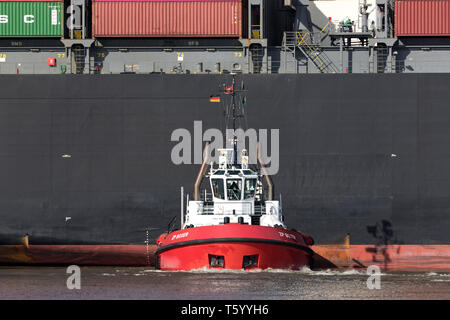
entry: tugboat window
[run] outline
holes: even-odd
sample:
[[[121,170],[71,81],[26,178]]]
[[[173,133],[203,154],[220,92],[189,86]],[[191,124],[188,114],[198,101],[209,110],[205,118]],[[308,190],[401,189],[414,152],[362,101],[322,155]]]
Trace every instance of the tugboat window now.
[[[257,268],[258,266],[258,255],[252,255],[250,256],[244,256],[243,259],[243,269]]]
[[[215,198],[224,199],[225,199],[224,192],[224,184],[223,179],[212,179],[212,183],[213,193]]]
[[[256,183],[256,179],[246,179],[245,182],[244,195],[244,199],[250,199],[254,198],[255,194]]]
[[[227,192],[228,200],[241,200],[242,180],[240,179],[227,179]]]
[[[225,266],[224,260],[224,256],[212,255],[210,254],[208,255],[210,267],[214,268],[221,267],[219,268],[224,268]]]

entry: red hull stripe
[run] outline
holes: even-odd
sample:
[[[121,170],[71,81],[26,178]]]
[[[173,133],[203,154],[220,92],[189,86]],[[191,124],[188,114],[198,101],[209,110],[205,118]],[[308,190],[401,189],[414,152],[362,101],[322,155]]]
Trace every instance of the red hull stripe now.
[[[156,245],[31,245],[27,247],[22,245],[0,245],[0,265],[68,265],[72,264],[85,265],[140,266],[154,266]],[[346,268],[366,266],[374,264],[390,270],[419,271],[429,271],[450,272],[450,245],[391,245],[381,248],[374,253],[377,247],[372,244],[364,245],[316,245],[311,248],[318,255],[332,262],[336,266]],[[315,261],[313,267],[320,267]],[[334,266],[325,266],[326,269]]]
[[[192,245],[204,244],[215,243],[241,243],[239,242],[263,243],[279,245],[284,246],[294,247],[307,252],[307,253],[312,254],[314,253],[309,247],[303,246],[295,243],[275,240],[268,239],[248,238],[211,238],[207,239],[203,239],[187,241],[179,242],[160,247],[156,250],[155,255],[160,253],[174,248]]]
[[[0,245],[0,265],[68,265],[72,264],[83,265],[95,265],[99,266],[103,265],[120,266],[154,266],[154,252],[156,249],[156,245],[30,245],[27,247],[23,245]]]
[[[433,271],[446,272],[450,271],[450,245],[396,245],[378,246],[369,244],[365,245],[316,245],[311,248],[315,253],[331,261],[338,267],[347,268],[360,267],[364,268],[372,265],[377,265],[383,269],[394,270],[417,271]]]

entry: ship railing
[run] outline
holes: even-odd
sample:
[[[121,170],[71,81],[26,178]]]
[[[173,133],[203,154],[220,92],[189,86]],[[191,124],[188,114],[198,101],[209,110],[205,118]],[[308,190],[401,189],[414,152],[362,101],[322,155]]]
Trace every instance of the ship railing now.
[[[450,68],[444,56],[427,59],[412,59],[403,52],[393,52],[392,56],[385,52],[378,50],[366,59],[357,52],[345,50],[344,53],[343,73],[450,73]],[[222,61],[220,70],[215,70],[212,68],[197,71],[196,63],[188,64],[186,63],[183,68],[185,74],[223,74],[232,72],[246,74],[250,73],[273,74],[299,74],[318,73],[320,72],[309,59],[296,59],[291,53],[288,52],[277,59],[269,55],[259,62],[256,69],[253,63],[240,61],[238,69],[233,69],[233,65],[237,65],[236,61]],[[0,63],[0,74],[61,74],[60,68],[50,68],[37,62],[22,62],[18,63]],[[339,47],[327,47],[323,49],[335,65],[340,66]],[[141,74],[155,73],[154,68],[142,65],[136,65],[133,70],[126,73]],[[102,74],[118,74],[123,73],[123,71],[115,69],[105,61],[103,71],[99,69],[91,72]],[[154,62],[162,72],[166,74],[175,74],[168,66],[167,62]],[[69,68],[67,72],[71,72]]]
[[[200,198],[200,200],[206,202],[211,202],[213,201],[213,197],[211,192],[208,192],[205,188],[202,193],[201,191]]]
[[[262,203],[255,203],[254,210],[255,215],[262,215],[266,214],[265,209],[265,205],[262,201]]]
[[[296,46],[296,33],[294,32],[284,32],[283,37],[282,45],[282,49],[285,51],[294,51]]]
[[[215,205],[211,204],[204,203],[203,208],[203,215],[213,215],[214,213],[214,206]]]
[[[214,213],[214,203],[212,202],[204,202],[203,205],[203,209],[202,214],[205,215],[213,215]],[[265,205],[263,202],[261,203],[255,203],[254,207],[254,211],[253,214],[256,215],[262,215],[266,214]],[[236,214],[245,214],[252,215],[251,211],[249,210],[244,210],[241,212],[236,212]],[[228,214],[226,211],[224,214]]]
[[[0,74],[55,74],[60,74],[62,73],[60,68],[49,68],[47,64],[43,64],[39,62],[33,62],[23,61],[11,63],[3,63],[1,59],[5,59],[7,62],[6,58],[7,54],[0,53]]]
[[[306,42],[310,47],[318,47],[322,45],[322,41],[324,38],[323,32],[313,32],[293,31],[289,31],[283,33],[282,49],[288,49],[293,48]],[[303,41],[298,39],[303,36]],[[299,34],[301,35],[299,38]]]

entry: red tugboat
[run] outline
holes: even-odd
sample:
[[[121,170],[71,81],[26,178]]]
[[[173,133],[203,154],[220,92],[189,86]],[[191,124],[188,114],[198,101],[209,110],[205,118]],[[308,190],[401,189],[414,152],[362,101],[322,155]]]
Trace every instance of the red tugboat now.
[[[246,149],[241,150],[241,160],[238,164],[237,136],[233,136],[233,149],[219,149],[219,164],[215,168],[212,162],[207,175],[209,147],[206,145],[202,166],[194,187],[194,200],[188,201],[185,216],[182,209],[182,230],[170,231],[161,235],[157,240],[156,261],[155,265],[158,270],[187,270],[208,268],[225,269],[299,269],[310,264],[313,252],[309,247],[314,244],[311,237],[301,232],[286,227],[282,213],[281,201],[273,200],[273,184],[260,158],[258,144],[258,165],[253,168],[248,164],[248,157]],[[231,103],[226,112],[226,117],[233,120],[233,128],[236,133],[236,120],[243,115],[241,103],[236,103],[236,94],[241,91],[234,90],[235,78],[232,86],[225,87],[224,93],[232,96]],[[200,185],[204,177],[209,177],[210,193],[206,191],[200,195]]]

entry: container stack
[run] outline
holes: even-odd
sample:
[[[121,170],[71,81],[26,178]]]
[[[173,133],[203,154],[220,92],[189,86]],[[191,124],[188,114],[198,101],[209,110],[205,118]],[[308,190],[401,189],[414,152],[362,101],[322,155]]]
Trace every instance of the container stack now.
[[[26,0],[28,1],[16,0],[8,1],[0,0],[0,37],[62,37],[63,33],[63,24],[64,4],[62,0],[54,0],[50,1],[42,0]]]
[[[397,37],[406,36],[450,36],[450,0],[397,0],[395,3],[395,33]]]
[[[94,37],[231,37],[242,37],[242,0],[201,0],[191,1],[169,0],[93,0],[93,9],[92,32]]]

